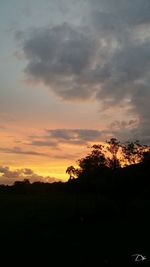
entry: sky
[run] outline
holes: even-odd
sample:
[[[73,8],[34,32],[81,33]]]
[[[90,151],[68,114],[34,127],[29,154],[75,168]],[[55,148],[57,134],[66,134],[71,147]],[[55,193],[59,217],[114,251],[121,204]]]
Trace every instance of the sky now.
[[[16,180],[29,179],[33,182],[38,181],[51,182],[59,180],[65,181],[69,178],[65,172],[68,166],[75,165],[77,160],[87,154],[91,145],[115,137],[122,141],[134,140],[138,139],[141,143],[150,144],[150,114],[149,110],[150,100],[150,0],[35,0],[0,0],[0,34],[1,38],[0,49],[0,183],[11,184]]]

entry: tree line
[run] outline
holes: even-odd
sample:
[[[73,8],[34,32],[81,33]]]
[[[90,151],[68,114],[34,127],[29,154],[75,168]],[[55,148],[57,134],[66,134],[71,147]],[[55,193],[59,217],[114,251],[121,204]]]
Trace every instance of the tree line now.
[[[116,138],[112,138],[104,144],[93,145],[91,148],[91,152],[86,156],[82,158],[77,161],[79,167],[77,169],[73,166],[69,166],[66,171],[69,175],[69,180],[76,179],[76,178],[81,179],[91,177],[92,180],[95,176],[99,176],[101,172],[105,170],[114,171],[117,169],[144,162],[150,160],[150,150],[149,146],[141,144],[138,140],[137,140],[133,142],[128,142],[122,143],[118,140]]]

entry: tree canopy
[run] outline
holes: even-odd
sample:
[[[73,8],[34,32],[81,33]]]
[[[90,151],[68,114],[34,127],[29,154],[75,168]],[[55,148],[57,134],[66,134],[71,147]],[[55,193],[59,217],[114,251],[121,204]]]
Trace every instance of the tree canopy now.
[[[98,176],[102,171],[109,170],[114,171],[119,168],[125,167],[129,165],[138,163],[150,159],[150,149],[148,146],[140,144],[138,140],[137,140],[133,142],[128,142],[122,143],[115,138],[111,138],[108,142],[107,140],[104,144],[96,144],[92,146],[91,147],[91,152],[86,156],[82,158],[77,161],[79,167],[75,169],[73,165],[67,168],[66,172],[70,175],[70,179],[74,179],[77,178],[82,179],[84,176],[84,178],[93,177],[91,178]]]

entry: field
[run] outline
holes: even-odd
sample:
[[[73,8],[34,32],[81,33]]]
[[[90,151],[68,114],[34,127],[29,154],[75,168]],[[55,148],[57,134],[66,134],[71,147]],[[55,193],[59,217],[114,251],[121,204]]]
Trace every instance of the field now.
[[[140,204],[136,205],[139,200],[136,200],[136,204],[132,203],[128,209],[126,215],[122,216],[119,211],[119,208],[115,202],[103,195],[87,193],[68,193],[60,192],[40,194],[20,194],[9,192],[4,192],[0,194],[0,211],[1,241],[1,260],[5,260],[5,265],[10,264],[14,266],[22,266],[24,263],[27,266],[84,266],[113,266],[129,266],[129,264],[138,264],[133,260],[135,259],[132,255],[138,253],[147,256],[147,260],[139,263],[144,264],[148,264],[150,252],[149,245],[150,230],[149,227],[149,215],[147,212],[150,206],[150,201],[145,199],[140,200]]]

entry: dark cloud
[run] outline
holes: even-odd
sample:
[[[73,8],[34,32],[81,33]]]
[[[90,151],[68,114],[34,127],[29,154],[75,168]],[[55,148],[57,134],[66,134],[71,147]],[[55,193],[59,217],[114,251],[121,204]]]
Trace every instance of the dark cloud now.
[[[89,142],[100,141],[102,136],[105,132],[103,131],[87,129],[56,129],[52,130],[47,130],[47,132],[49,136],[49,138],[56,139],[58,143],[65,143],[69,144],[78,145],[82,144],[85,145]]]
[[[122,130],[128,128],[135,128],[137,126],[138,122],[137,120],[122,121],[119,121],[117,120],[115,121],[110,124],[110,128],[113,130]]]
[[[129,25],[135,25],[143,23],[149,23],[150,21],[150,16],[149,12],[150,8],[150,4],[149,0],[132,0],[134,1],[126,0],[92,0],[94,1],[89,0],[89,2],[91,5],[91,9],[93,9],[97,11],[105,12],[106,14],[115,15],[118,17],[116,18],[120,18],[122,22],[126,23]]]
[[[19,147],[7,148],[6,147],[4,148],[1,147],[0,150],[2,153],[18,154],[29,155],[40,156],[44,156],[48,157],[48,156],[47,154],[33,151],[27,150],[26,151]]]
[[[86,74],[84,74],[86,69],[90,68],[92,57],[96,50],[96,43],[94,39],[89,37],[89,33],[85,30],[71,26],[65,23],[60,26],[56,26],[52,28],[40,29],[35,30],[32,34],[24,43],[23,49],[26,56],[28,60],[28,64],[25,71],[29,78],[38,81],[42,81],[47,85],[56,93],[63,98],[68,99],[74,98],[81,99],[86,98],[92,95],[92,91],[88,87],[88,81],[86,81]]]
[[[84,21],[80,20],[80,24],[74,26],[72,22],[65,23],[50,28],[48,27],[36,29],[22,39],[22,47],[28,63],[25,71],[29,79],[42,82],[63,99],[75,101],[77,99],[84,100],[92,97],[99,101],[105,108],[117,106],[128,98],[131,108],[129,113],[139,117],[138,133],[144,138],[144,129],[150,133],[150,127],[148,127],[150,119],[149,113],[150,91],[149,87],[150,75],[150,35],[149,31],[150,17],[150,0],[135,0],[131,1],[127,0],[88,0],[88,11],[87,15],[83,13]],[[51,132],[51,134],[59,135],[62,140],[68,139],[69,132]],[[79,134],[82,141],[87,141],[77,132],[73,134]],[[77,139],[71,140],[75,142]]]
[[[12,184],[17,180],[21,181],[25,179],[29,179],[32,182],[40,181],[41,182],[48,182],[52,183],[53,182],[58,181],[58,179],[51,177],[47,176],[45,177],[37,174],[31,169],[26,168],[24,169],[18,169],[13,171],[7,166],[0,166],[0,183],[3,184]]]
[[[33,140],[28,144],[35,146],[39,146],[43,147],[41,146],[45,147],[43,146],[52,148],[56,149],[60,149],[58,147],[58,144],[56,142],[52,141],[52,142],[49,140],[46,139],[50,139],[46,137],[45,136],[45,140]]]
[[[46,146],[50,148],[51,149],[58,150],[62,149],[59,147],[63,144],[77,145],[82,145],[86,146],[91,142],[97,142],[105,139],[107,135],[111,135],[115,132],[111,129],[110,131],[103,131],[88,129],[55,129],[51,130],[46,130],[46,135],[45,133],[42,138],[42,136],[39,137],[37,136],[30,136],[29,139],[29,144],[35,146]],[[70,158],[70,155],[64,156],[66,158]],[[59,157],[61,156],[56,156]]]

